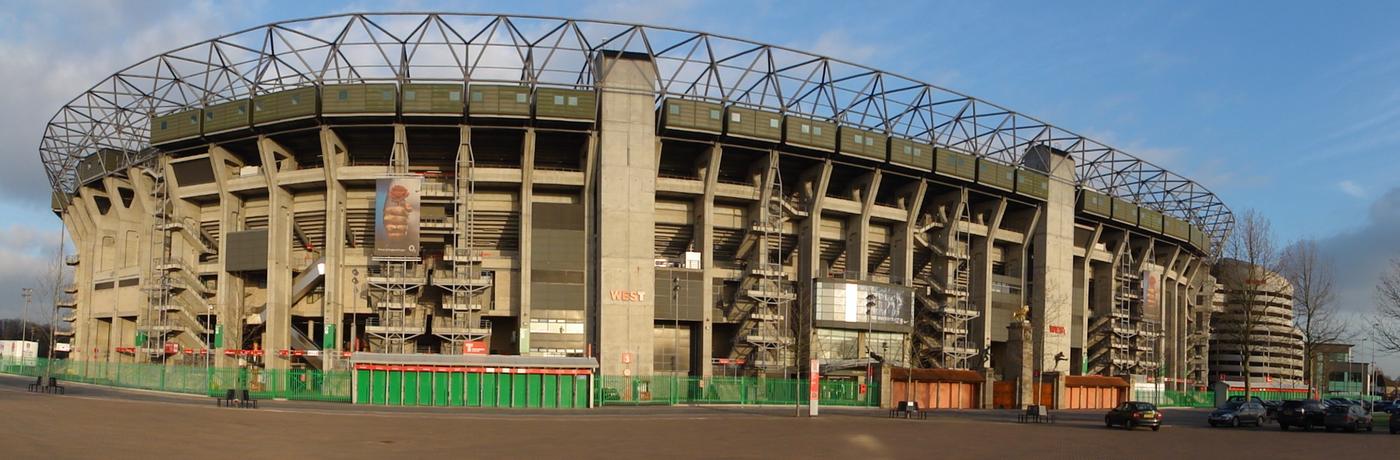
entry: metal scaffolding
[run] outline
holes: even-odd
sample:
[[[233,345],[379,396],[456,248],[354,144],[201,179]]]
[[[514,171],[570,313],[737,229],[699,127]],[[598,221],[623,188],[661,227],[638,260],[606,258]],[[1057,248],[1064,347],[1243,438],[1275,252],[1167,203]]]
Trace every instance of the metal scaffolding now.
[[[740,333],[735,336],[735,358],[745,359],[747,369],[766,374],[784,373],[792,364],[793,333],[791,304],[797,294],[783,268],[782,231],[787,220],[781,178],[775,157],[769,164],[763,180],[769,185],[762,188],[759,203],[753,208],[757,210],[757,218],[751,223],[746,240],[752,240],[755,246],[732,304],[739,310]]]
[[[934,252],[935,261],[926,292],[918,295],[920,307],[916,324],[920,345],[919,359],[922,366],[961,369],[970,368],[970,359],[978,354],[979,350],[969,339],[969,324],[981,316],[981,312],[970,304],[970,277],[971,217],[965,195],[957,206],[956,215],[935,232],[934,244],[930,246]]]
[[[475,221],[474,202],[476,197],[475,178],[475,161],[469,137],[469,130],[463,129],[456,160],[457,170],[453,180],[452,195],[454,210],[453,241],[444,252],[444,260],[448,265],[446,269],[434,269],[433,283],[443,289],[442,308],[446,315],[433,317],[432,334],[443,339],[446,346],[440,351],[445,354],[462,354],[467,342],[488,340],[491,334],[491,323],[481,317],[490,300],[485,294],[495,284],[492,274],[482,269],[482,261],[475,237]]]

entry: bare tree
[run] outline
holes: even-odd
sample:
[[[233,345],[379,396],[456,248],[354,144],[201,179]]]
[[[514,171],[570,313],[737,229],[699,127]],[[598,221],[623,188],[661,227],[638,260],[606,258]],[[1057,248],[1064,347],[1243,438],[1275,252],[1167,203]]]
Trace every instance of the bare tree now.
[[[1217,278],[1225,292],[1225,314],[1212,316],[1212,328],[1221,341],[1235,345],[1239,354],[1246,395],[1252,394],[1250,357],[1253,351],[1256,334],[1260,333],[1265,309],[1262,300],[1270,286],[1277,286],[1284,281],[1278,273],[1278,259],[1270,223],[1263,215],[1250,208],[1241,213],[1233,232],[1225,244],[1225,258],[1217,266]]]
[[[1400,257],[1392,260],[1390,266],[1382,276],[1377,287],[1377,294],[1376,317],[1372,326],[1375,338],[1375,346],[1386,352],[1393,353],[1400,352]]]
[[[1348,337],[1347,323],[1337,317],[1333,283],[1334,267],[1331,260],[1324,255],[1319,255],[1316,242],[1311,240],[1301,240],[1284,249],[1280,262],[1282,273],[1294,287],[1294,321],[1303,334],[1304,356],[1304,379],[1312,388],[1319,388],[1313,378],[1318,370],[1316,346],[1320,344],[1334,343]]]

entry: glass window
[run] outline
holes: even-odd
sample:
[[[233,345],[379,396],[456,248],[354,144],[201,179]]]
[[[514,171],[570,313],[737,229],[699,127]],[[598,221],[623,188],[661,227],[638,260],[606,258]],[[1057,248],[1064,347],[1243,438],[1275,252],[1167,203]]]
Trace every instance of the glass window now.
[[[478,91],[471,91],[471,102],[482,102],[484,98],[482,92]]]
[[[868,146],[873,146],[873,138],[868,138],[868,136],[865,140],[865,145]]]
[[[525,93],[517,93],[515,99],[517,103],[521,103],[522,104],[527,102],[527,94]]]
[[[771,128],[779,128],[779,121],[777,118],[773,118],[769,120],[769,124]]]
[[[863,137],[859,134],[854,134],[853,139],[856,144],[860,144],[863,143]]]
[[[913,152],[913,156],[917,157],[921,156],[922,150],[918,148],[915,148]]]
[[[822,131],[820,126],[816,126],[812,128],[812,131],[813,135],[817,135],[818,136],[822,135]]]
[[[404,101],[416,101],[416,90],[404,90]]]
[[[578,106],[579,101],[577,96],[571,96],[569,97],[568,98],[568,105],[571,106]]]
[[[680,109],[679,105],[673,103],[673,104],[668,105],[668,112],[673,115],[677,115],[680,113]]]
[[[348,90],[339,90],[337,94],[337,99],[341,101],[347,101],[348,99]]]
[[[189,120],[191,125],[197,125],[199,121],[198,117],[195,115],[190,115]]]
[[[711,119],[715,120],[719,120],[720,118],[720,110],[716,109],[712,109],[709,111],[710,117]]]
[[[732,122],[741,122],[741,114],[737,112],[731,112],[731,118],[730,116]]]
[[[394,95],[392,90],[386,90],[381,92],[381,99],[384,100],[392,100],[394,99]]]
[[[453,102],[457,102],[461,100],[460,91],[453,90],[448,93],[448,99]]]
[[[903,146],[903,153],[907,155],[910,154],[911,154],[912,148],[909,146]]]
[[[237,113],[241,115],[246,114],[246,110],[245,106],[241,105],[236,108]]]
[[[163,120],[163,121],[160,122],[160,129],[163,130],[168,129],[168,122]]]
[[[553,97],[553,101],[554,105],[563,105],[565,104],[565,100],[564,96],[560,95],[556,95]]]
[[[263,110],[263,103],[261,102],[255,102],[254,105],[254,110],[255,112],[259,112]]]
[[[211,121],[213,121],[216,115],[212,112],[207,112],[205,113],[206,117],[206,120]]]
[[[804,134],[806,134],[810,133],[811,129],[810,125],[805,124],[801,124],[800,127],[800,132]]]
[[[293,95],[290,100],[291,105],[299,105],[300,101],[300,96],[298,95]]]

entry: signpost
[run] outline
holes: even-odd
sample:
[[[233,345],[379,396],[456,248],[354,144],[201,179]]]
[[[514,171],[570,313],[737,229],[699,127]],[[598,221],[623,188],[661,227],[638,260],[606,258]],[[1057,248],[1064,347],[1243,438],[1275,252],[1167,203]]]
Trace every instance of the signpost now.
[[[816,417],[819,411],[820,383],[820,360],[815,358],[810,360],[809,367],[809,416]]]

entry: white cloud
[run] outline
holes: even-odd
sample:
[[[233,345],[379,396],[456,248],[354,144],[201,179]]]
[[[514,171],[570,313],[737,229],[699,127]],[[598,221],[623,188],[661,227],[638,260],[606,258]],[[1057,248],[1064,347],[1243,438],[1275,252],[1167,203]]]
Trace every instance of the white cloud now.
[[[1337,187],[1344,193],[1356,198],[1365,198],[1367,195],[1365,190],[1358,184],[1350,180],[1343,180],[1337,183]]]

